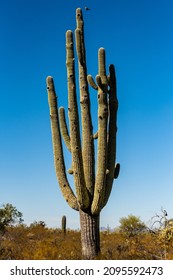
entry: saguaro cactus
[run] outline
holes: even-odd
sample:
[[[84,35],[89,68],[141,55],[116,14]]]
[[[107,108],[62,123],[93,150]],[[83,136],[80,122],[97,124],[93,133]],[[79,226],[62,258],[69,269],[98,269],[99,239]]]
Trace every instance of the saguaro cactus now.
[[[91,75],[87,75],[86,59],[84,37],[84,25],[82,11],[79,7],[76,11],[76,17],[77,27],[75,31],[75,35],[76,49],[78,61],[79,84],[80,98],[81,119],[81,127],[79,122],[78,109],[76,93],[76,82],[75,75],[73,33],[69,29],[66,33],[66,64],[67,70],[68,104],[69,132],[66,121],[64,108],[60,107],[58,112],[58,107],[53,78],[50,76],[47,77],[47,87],[50,112],[55,169],[60,188],[65,199],[69,205],[80,213],[82,253],[84,259],[93,259],[100,251],[100,245],[99,228],[100,212],[107,202],[112,188],[113,180],[118,177],[120,165],[116,164],[116,136],[117,128],[116,124],[117,116],[118,102],[116,94],[116,82],[114,66],[110,64],[108,76],[106,73],[105,50],[101,47],[98,52],[98,74],[95,82]],[[98,131],[93,135],[93,129],[90,108],[90,100],[88,84],[98,92]],[[68,172],[73,175],[75,186],[75,194],[69,184],[66,173],[61,139],[61,135],[72,157],[72,165]],[[94,142],[98,138],[97,166],[95,175],[95,163]],[[80,138],[80,126],[82,129],[82,135]]]
[[[66,216],[62,216],[62,231],[65,235],[66,233]]]

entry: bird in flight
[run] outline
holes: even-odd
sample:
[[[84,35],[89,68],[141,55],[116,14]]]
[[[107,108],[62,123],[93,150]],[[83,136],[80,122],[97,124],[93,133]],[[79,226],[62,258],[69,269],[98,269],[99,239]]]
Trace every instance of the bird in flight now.
[[[90,8],[86,7],[85,8],[86,11],[90,10]]]

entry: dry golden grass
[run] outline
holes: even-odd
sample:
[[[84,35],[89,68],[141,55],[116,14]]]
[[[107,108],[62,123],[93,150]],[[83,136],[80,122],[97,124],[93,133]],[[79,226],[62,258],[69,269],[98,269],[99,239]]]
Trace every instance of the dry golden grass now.
[[[32,227],[28,227],[22,225],[15,227],[8,227],[5,234],[0,236],[0,260],[58,260],[58,259],[75,260],[82,259],[80,237],[80,231],[68,230],[67,231],[65,236],[60,229],[56,229],[46,228],[39,225]],[[173,243],[163,238],[159,238],[159,234],[145,233],[141,233],[128,238],[122,233],[116,232],[101,232],[101,253],[98,257],[98,259],[118,260],[129,259],[135,259],[133,260],[142,259],[147,260],[154,259],[173,259]]]

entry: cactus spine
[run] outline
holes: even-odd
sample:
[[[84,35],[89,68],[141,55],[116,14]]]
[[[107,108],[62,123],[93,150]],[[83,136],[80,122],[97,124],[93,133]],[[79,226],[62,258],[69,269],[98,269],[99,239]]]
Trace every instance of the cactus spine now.
[[[74,62],[75,57],[74,52],[73,33],[69,29],[66,33],[66,60],[67,76],[69,132],[66,121],[64,108],[60,107],[58,112],[58,107],[56,94],[52,77],[48,76],[47,81],[48,101],[49,103],[55,168],[60,188],[65,199],[70,207],[80,212],[81,236],[83,258],[88,259],[94,258],[100,251],[99,224],[100,212],[107,202],[112,188],[113,180],[118,177],[120,165],[116,163],[116,148],[117,116],[118,102],[116,94],[116,82],[114,66],[110,64],[109,71],[109,75],[106,74],[106,63],[105,50],[101,47],[98,52],[98,74],[95,82],[92,76],[87,74],[86,59],[84,37],[84,25],[82,11],[79,7],[76,11],[76,17],[77,27],[75,31],[76,52],[77,52],[79,76],[80,101],[82,136],[80,138],[80,129],[76,91],[75,67]],[[90,109],[90,102],[88,84],[98,92],[98,130],[94,135]],[[73,191],[67,179],[62,147],[61,136],[62,136],[66,145],[72,156],[72,165],[68,172],[73,175],[75,186],[75,194]],[[95,175],[95,163],[94,140],[98,138],[97,169]]]
[[[62,216],[62,231],[65,235],[66,233],[66,216]]]

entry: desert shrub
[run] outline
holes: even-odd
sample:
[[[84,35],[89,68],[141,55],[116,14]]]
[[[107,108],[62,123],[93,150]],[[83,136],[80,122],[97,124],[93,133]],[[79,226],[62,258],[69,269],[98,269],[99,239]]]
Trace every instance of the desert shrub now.
[[[19,226],[13,227],[8,227],[5,235],[1,238],[0,259],[14,259],[18,260],[31,259],[67,259],[81,259],[80,249],[80,233],[76,231],[72,231],[68,230],[65,237],[60,229],[50,229],[43,227],[39,225],[27,227],[23,225]]]
[[[119,222],[120,222],[120,224],[119,228],[122,233],[129,237],[135,236],[136,235],[146,230],[146,226],[145,225],[140,219],[140,218],[133,215],[128,215],[128,217],[122,217]]]
[[[39,225],[31,226],[22,225],[12,226],[14,227],[8,226],[4,235],[0,235],[0,259],[9,260],[59,260],[63,259],[68,260],[73,260],[82,259],[80,237],[80,231],[68,230],[67,231],[65,236],[60,229],[47,228]],[[146,232],[139,232],[132,236],[125,235],[123,232],[117,230],[113,232],[109,231],[101,232],[101,247],[102,249],[101,253],[98,257],[98,259],[109,260],[113,259],[120,260],[126,259],[133,260],[143,259],[146,260],[158,259],[158,260],[167,258],[168,259],[173,259],[173,249],[171,240],[165,244],[165,239],[161,236],[159,231],[154,233],[145,231]]]

